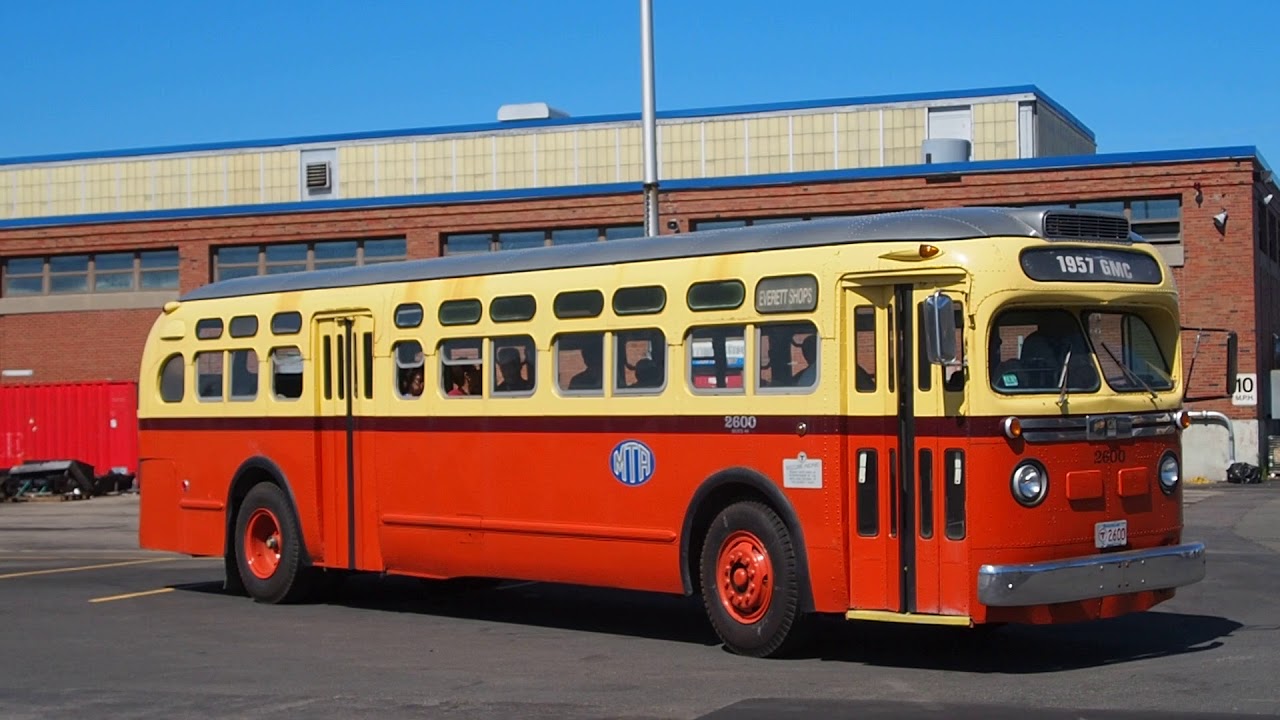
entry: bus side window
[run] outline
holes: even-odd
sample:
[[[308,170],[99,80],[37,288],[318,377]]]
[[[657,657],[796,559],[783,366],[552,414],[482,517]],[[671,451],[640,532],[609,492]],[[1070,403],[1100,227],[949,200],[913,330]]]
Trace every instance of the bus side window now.
[[[535,350],[532,338],[526,335],[518,336],[497,337],[493,339],[493,393],[505,395],[526,395],[532,393],[535,385]]]
[[[564,391],[577,393],[602,394],[604,369],[603,364],[603,350],[604,334],[600,332],[574,333],[558,335],[555,341],[556,373],[558,387]]]
[[[689,382],[693,391],[699,393],[714,392],[740,394],[745,392],[743,380],[746,342],[744,325],[730,326],[692,328],[687,337],[689,364]]]
[[[817,385],[819,362],[819,339],[816,328],[811,322],[783,323],[759,326],[758,335],[758,388],[781,389],[791,388],[812,389]]]
[[[221,400],[223,396],[223,378],[224,352],[220,351],[201,352],[196,354],[195,361],[197,372],[197,396],[203,400]]]
[[[303,365],[301,351],[297,346],[287,346],[272,349],[270,356],[272,372],[272,382],[274,398],[281,400],[293,400],[301,397],[303,384]]]
[[[944,389],[949,392],[957,392],[963,390],[965,383],[964,328],[964,316],[962,304],[957,301],[954,306],[955,310],[955,320],[957,333],[956,338],[956,358],[954,362],[943,365]]]
[[[417,340],[399,341],[393,347],[393,354],[395,365],[397,394],[401,398],[415,398],[421,396],[425,385],[425,361],[421,345]]]
[[[182,354],[175,354],[167,358],[162,369],[160,381],[160,392],[162,401],[170,403],[183,401],[185,391],[184,358]]]
[[[252,349],[238,349],[229,352],[231,368],[230,385],[230,399],[235,400],[251,400],[257,398],[258,386],[259,364],[256,351]]]
[[[483,341],[477,338],[445,340],[440,345],[440,354],[442,384],[441,391],[448,397],[480,397],[483,392],[483,358],[482,347]]]
[[[666,347],[664,334],[658,329],[621,331],[615,334],[615,361],[616,365],[615,388],[618,392],[634,394],[653,394],[661,391],[666,383]]]
[[[875,307],[867,305],[855,307],[855,388],[857,392],[869,393],[875,391],[877,362],[876,347]]]

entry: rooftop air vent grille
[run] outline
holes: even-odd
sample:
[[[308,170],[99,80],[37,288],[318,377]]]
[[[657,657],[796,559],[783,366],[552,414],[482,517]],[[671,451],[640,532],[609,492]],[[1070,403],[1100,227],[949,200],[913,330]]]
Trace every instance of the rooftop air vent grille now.
[[[306,186],[308,190],[317,190],[328,189],[331,183],[329,163],[325,162],[315,163],[307,164],[305,169],[306,175]]]
[[[1076,213],[1062,213],[1048,212],[1044,218],[1044,234],[1047,239],[1090,240],[1101,241],[1129,241],[1129,221],[1122,217]]]

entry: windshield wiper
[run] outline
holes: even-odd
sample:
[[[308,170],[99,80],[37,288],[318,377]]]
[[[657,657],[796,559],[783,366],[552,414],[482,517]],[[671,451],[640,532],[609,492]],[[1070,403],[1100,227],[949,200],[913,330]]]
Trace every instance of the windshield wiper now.
[[[1126,366],[1125,364],[1121,363],[1109,346],[1105,342],[1100,344],[1113,361],[1131,381],[1135,381],[1143,387],[1151,396],[1154,401],[1158,396],[1148,383]]]
[[[1057,404],[1065,410],[1067,399],[1067,391],[1068,369],[1072,353],[1072,349],[1068,348],[1062,364],[1060,375],[1059,384],[1060,395]]]

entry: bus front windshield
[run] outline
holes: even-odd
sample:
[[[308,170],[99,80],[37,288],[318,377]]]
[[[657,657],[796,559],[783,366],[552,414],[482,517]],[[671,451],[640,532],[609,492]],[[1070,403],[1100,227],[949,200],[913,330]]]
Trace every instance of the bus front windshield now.
[[[1083,314],[1087,336],[1077,316],[1064,309],[1011,309],[997,315],[989,338],[988,355],[991,387],[1003,394],[1046,393],[1087,393],[1099,391],[1103,378],[1112,390],[1119,392],[1167,390],[1172,387],[1168,364],[1149,326],[1139,315],[1122,312],[1088,312]]]

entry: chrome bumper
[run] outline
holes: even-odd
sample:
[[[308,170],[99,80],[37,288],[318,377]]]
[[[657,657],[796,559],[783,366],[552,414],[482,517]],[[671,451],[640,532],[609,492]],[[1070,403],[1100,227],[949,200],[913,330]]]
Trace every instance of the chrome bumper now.
[[[978,600],[987,606],[1025,606],[1075,601],[1150,590],[1179,587],[1200,581],[1205,575],[1205,548],[1202,542],[1015,565],[982,565],[978,572]]]

